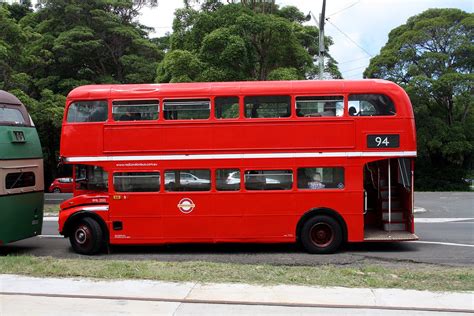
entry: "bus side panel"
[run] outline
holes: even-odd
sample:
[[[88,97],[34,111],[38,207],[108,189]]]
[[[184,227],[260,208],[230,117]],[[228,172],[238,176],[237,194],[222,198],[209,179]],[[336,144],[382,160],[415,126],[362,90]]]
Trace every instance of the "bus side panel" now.
[[[106,126],[104,130],[104,139],[107,140],[103,145],[105,153],[148,152],[157,152],[157,142],[160,148],[167,149],[162,151],[182,151],[183,149],[200,151],[212,148],[219,148],[219,150],[260,150],[281,148],[304,149],[308,150],[325,148],[350,149],[355,147],[354,121],[329,120],[317,122],[303,122],[297,125],[292,122],[249,123],[241,122],[233,124],[211,125],[207,123],[196,123],[192,125],[188,125],[181,132],[180,126],[166,125],[159,126],[141,125],[126,128],[119,126]],[[345,137],[335,137],[335,135],[348,135]],[[294,135],[304,135],[304,137],[294,137]],[[308,135],[315,135],[309,139]],[[134,140],[133,142],[123,140]]]
[[[243,234],[244,221],[243,216],[243,211],[246,201],[247,194],[238,192],[228,192],[223,191],[219,192],[212,193],[212,212],[214,217],[212,226],[215,231],[215,240],[218,241],[222,240],[227,241],[240,241]]]
[[[244,212],[243,236],[247,239],[263,240],[268,238],[277,240],[274,241],[291,241],[295,239],[294,230],[297,221],[294,210],[294,193],[291,191],[251,191],[246,193],[243,206]]]
[[[127,193],[116,192],[109,200],[110,205],[109,209],[110,219],[112,226],[110,229],[110,240],[112,244],[119,243],[123,243],[125,239],[130,239],[137,243],[146,243],[154,241],[157,242],[162,238],[162,211],[161,202],[162,198],[158,192],[146,193],[129,192]],[[120,229],[114,228],[113,222],[120,225]]]
[[[163,237],[170,242],[197,242],[212,241],[215,235],[215,230],[213,226],[214,217],[212,212],[212,195],[207,192],[168,192],[162,195],[163,232]],[[184,207],[184,202],[193,205],[192,207]]]
[[[15,241],[35,236],[41,234],[43,218],[43,210],[44,196],[43,192],[32,192],[28,193],[0,196],[0,243],[4,244]]]
[[[309,190],[297,194],[297,199],[296,204],[301,215],[300,215],[298,219],[307,212],[311,210],[316,210],[317,215],[319,209],[328,209],[333,211],[340,215],[346,224],[348,241],[352,242],[363,241],[364,235],[363,206],[363,193],[358,191],[323,190]]]
[[[103,148],[103,123],[93,123],[90,122],[86,123],[63,124],[62,128],[60,150],[60,155],[65,157],[77,155],[86,156],[94,156],[102,154]],[[87,146],[83,146],[86,139],[87,141]]]

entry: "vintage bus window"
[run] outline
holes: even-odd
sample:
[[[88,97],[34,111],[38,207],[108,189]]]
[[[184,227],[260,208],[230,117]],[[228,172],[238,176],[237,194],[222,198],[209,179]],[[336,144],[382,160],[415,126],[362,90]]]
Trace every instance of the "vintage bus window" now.
[[[348,104],[349,108],[349,116],[392,116],[396,114],[396,110],[393,102],[388,96],[380,94],[353,94],[349,96],[349,100]]]
[[[165,175],[165,187],[166,191],[209,191],[211,186],[210,177],[210,170],[197,170],[166,170]]]
[[[302,117],[316,117],[331,116],[335,116],[339,117],[343,115],[344,104],[344,100],[343,96],[307,96],[303,97],[296,97],[296,112],[297,116]]]
[[[159,104],[159,100],[131,100],[129,101],[113,101],[112,105],[112,109],[113,119],[116,121],[132,121],[155,120],[158,118]]]
[[[208,119],[210,116],[210,103],[209,99],[196,99],[192,100],[188,99],[182,100],[165,100],[163,110],[164,118],[167,120],[191,120]]]
[[[35,186],[35,174],[32,172],[16,172],[14,173],[8,173],[6,176],[5,181],[5,185],[7,190],[27,187],[31,187]]]
[[[214,99],[215,109],[215,117],[219,119],[227,119],[238,118],[239,116],[239,98],[237,97],[217,97]]]
[[[160,189],[160,176],[159,172],[121,172],[119,173],[115,173],[113,178],[114,188],[116,192],[158,192]]]
[[[298,168],[298,188],[301,189],[343,189],[344,187],[344,168],[338,167],[313,167],[309,168]]]
[[[108,173],[102,168],[98,166],[84,165],[76,165],[75,179],[76,185],[76,189],[80,190],[103,191],[108,191]]]
[[[289,190],[292,188],[293,180],[293,174],[291,170],[250,170],[245,172],[245,188],[248,190]]]
[[[5,123],[19,125],[26,124],[25,118],[23,116],[20,110],[13,108],[2,107],[0,104],[0,124]]]
[[[291,115],[290,100],[290,96],[254,96],[250,97],[244,97],[245,109],[245,118],[277,118],[288,117]]]
[[[216,189],[220,191],[236,191],[240,190],[240,173],[239,169],[217,169],[216,172]]]
[[[78,101],[74,102],[69,106],[67,116],[67,122],[102,122],[107,120],[108,114],[108,108],[107,101]]]

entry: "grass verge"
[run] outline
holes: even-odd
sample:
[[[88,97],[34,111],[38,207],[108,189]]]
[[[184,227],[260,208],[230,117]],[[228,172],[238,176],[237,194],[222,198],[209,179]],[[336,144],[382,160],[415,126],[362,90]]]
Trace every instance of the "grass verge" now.
[[[51,205],[47,204],[45,205],[44,206],[44,213],[51,216],[57,216],[59,214],[59,210],[60,208],[59,204],[55,204]]]
[[[387,268],[375,265],[359,267],[339,267],[330,265],[313,267],[299,266],[248,265],[240,264],[200,262],[164,262],[148,260],[141,261],[80,259],[60,259],[48,257],[18,256],[5,256],[0,258],[0,273],[27,275],[41,277],[83,277],[103,279],[143,279],[169,281],[211,282],[220,283],[237,282],[242,283],[272,285],[278,284],[382,288],[397,288],[439,291],[474,291],[474,270],[469,267],[452,268],[425,265],[413,268]]]

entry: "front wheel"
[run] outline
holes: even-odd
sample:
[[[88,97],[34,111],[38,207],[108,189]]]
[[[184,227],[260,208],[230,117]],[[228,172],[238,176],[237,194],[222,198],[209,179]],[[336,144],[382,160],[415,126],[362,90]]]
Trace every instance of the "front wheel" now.
[[[312,217],[305,222],[301,230],[300,237],[303,246],[307,252],[315,254],[326,254],[333,253],[341,246],[343,239],[341,225],[332,217],[324,215],[318,215],[313,217]]]
[[[71,233],[69,237],[71,245],[75,252],[82,254],[88,255],[92,255],[97,253],[101,250],[104,245],[104,235],[102,230],[100,226],[97,221],[91,218],[87,217],[78,221],[72,228]]]

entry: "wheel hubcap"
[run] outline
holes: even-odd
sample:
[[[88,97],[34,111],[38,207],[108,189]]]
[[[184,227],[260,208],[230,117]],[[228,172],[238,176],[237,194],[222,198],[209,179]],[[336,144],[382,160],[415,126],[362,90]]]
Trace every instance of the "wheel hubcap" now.
[[[81,226],[76,230],[75,235],[75,239],[77,243],[83,245],[87,243],[90,237],[90,233],[87,227],[83,226]]]
[[[310,231],[310,235],[312,243],[318,247],[326,247],[330,245],[334,239],[334,233],[332,227],[326,223],[318,223],[314,225],[313,225]]]

